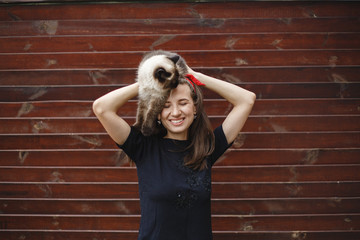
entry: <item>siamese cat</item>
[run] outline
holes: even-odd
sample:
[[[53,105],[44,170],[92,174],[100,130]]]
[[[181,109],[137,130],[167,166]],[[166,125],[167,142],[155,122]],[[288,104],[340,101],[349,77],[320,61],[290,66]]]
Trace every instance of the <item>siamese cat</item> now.
[[[168,51],[156,50],[145,55],[139,65],[136,80],[139,84],[138,104],[136,120],[134,126],[142,132],[146,136],[152,135],[158,133],[158,128],[156,127],[158,114],[160,114],[166,101],[170,95],[170,91],[178,86],[179,81],[183,81],[184,77],[183,77],[187,72],[187,66],[185,60],[177,54]]]

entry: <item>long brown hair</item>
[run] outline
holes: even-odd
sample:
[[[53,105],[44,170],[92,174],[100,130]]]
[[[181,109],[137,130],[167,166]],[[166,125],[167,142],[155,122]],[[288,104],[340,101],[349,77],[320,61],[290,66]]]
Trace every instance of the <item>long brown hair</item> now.
[[[196,110],[196,116],[193,122],[189,128],[188,134],[188,138],[191,142],[187,148],[188,152],[184,160],[184,165],[194,170],[201,170],[207,168],[207,164],[206,157],[210,155],[214,151],[215,139],[210,121],[204,109],[203,102],[203,95],[201,89],[195,84],[190,84],[187,80],[183,80],[178,84],[186,84],[190,87],[191,91],[191,96],[193,100]],[[167,130],[160,124],[160,128],[161,135],[165,136]]]

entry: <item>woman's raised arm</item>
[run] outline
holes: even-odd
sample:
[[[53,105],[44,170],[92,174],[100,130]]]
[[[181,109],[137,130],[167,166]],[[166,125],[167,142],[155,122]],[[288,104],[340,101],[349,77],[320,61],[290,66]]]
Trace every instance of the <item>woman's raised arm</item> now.
[[[121,106],[122,106],[129,100],[133,98],[138,95],[138,83],[134,83],[134,84],[126,86],[108,93],[94,101],[93,106],[93,110],[95,114],[107,132],[113,140],[117,143],[121,145],[125,142],[130,132],[130,127],[128,123],[123,119],[117,115],[117,112]]]
[[[217,93],[232,104],[233,108],[224,121],[222,125],[224,132],[228,142],[229,143],[233,142],[244,125],[250,113],[256,99],[256,95],[252,92],[244,89],[235,85],[206,75],[198,72],[196,72],[190,69],[189,72],[191,74],[200,81],[205,84],[207,88]]]

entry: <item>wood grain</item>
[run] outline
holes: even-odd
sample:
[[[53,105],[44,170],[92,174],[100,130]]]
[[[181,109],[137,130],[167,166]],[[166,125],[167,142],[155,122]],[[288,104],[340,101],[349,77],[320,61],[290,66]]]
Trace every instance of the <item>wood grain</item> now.
[[[267,99],[265,100],[259,99],[254,106],[251,114],[256,116],[261,115],[279,115],[283,116],[304,115],[357,115],[360,111],[359,107],[360,103],[360,99]],[[53,101],[5,102],[0,102],[0,117],[86,117],[94,117],[91,107],[93,101],[71,101],[65,100],[63,101]],[[205,100],[203,104],[208,115],[225,115],[231,107],[230,104],[222,100],[217,101]],[[125,118],[136,116],[136,100],[132,100],[117,112],[121,116]]]
[[[212,198],[224,198],[228,199],[235,198],[311,198],[324,197],[360,197],[358,190],[360,186],[359,181],[336,181],[334,182],[300,182],[295,183],[281,182],[263,182],[259,183],[249,182],[242,183],[238,182],[226,183],[218,182],[214,182],[212,186]],[[21,183],[13,182],[0,183],[1,190],[0,198],[23,198],[24,200],[28,198],[72,198],[89,199],[93,198],[97,199],[118,198],[139,198],[137,182],[99,183],[72,183],[50,182]]]
[[[291,166],[302,165],[357,164],[360,150],[352,148],[350,149],[240,149],[228,150],[222,158],[217,161],[216,166],[248,166],[287,165]],[[120,149],[108,150],[89,149],[69,150],[35,150],[12,150],[0,151],[0,157],[2,161],[2,166],[51,166],[68,167],[66,166],[112,167],[129,166],[128,160],[126,156]]]
[[[177,51],[192,50],[197,51],[202,50],[206,51],[211,50],[228,50],[267,49],[271,50],[275,49],[279,50],[294,49],[359,49],[360,35],[357,33],[343,33],[270,33],[266,34],[262,33],[244,34],[235,33],[217,34],[192,34],[184,35],[180,34],[150,35],[137,35],[99,36],[95,35],[91,36],[67,36],[51,37],[47,36],[13,37],[0,38],[0,53],[30,53],[53,52],[75,52],[138,51],[146,51],[160,49],[171,51]]]
[[[323,67],[319,66],[315,67],[311,66],[307,67],[242,67],[234,67],[212,68],[203,67],[194,69],[224,80],[235,83],[321,83],[326,83],[330,82],[339,83],[347,83],[358,82],[358,77],[360,70],[356,66],[352,67],[336,66],[338,67]],[[8,85],[17,86],[25,85],[27,86],[31,85],[50,86],[54,85],[59,86],[72,86],[83,85],[87,86],[112,84],[117,85],[134,83],[136,74],[136,69],[115,69],[111,70],[107,69],[77,70],[66,69],[60,70],[19,70],[12,70],[0,71],[0,76],[4,86]]]
[[[212,213],[215,215],[235,214],[248,215],[291,214],[339,214],[348,212],[359,213],[358,206],[360,202],[360,198],[356,197],[348,198],[338,198],[305,198],[293,199],[289,198],[267,199],[212,199]],[[40,214],[51,215],[65,214],[70,212],[81,215],[127,215],[131,214],[140,215],[140,204],[139,199],[104,199],[100,200],[94,199],[29,199],[25,200],[18,198],[16,199],[2,199],[3,205],[0,206],[3,214]]]
[[[89,4],[85,1],[72,2],[67,0],[60,4],[45,4],[40,0],[35,4],[4,4],[0,6],[0,210],[0,238],[12,240],[26,239],[63,240],[107,239],[128,240],[137,238],[140,219],[140,210],[136,168],[110,138],[92,112],[92,101],[108,92],[135,82],[137,67],[144,53],[156,49],[163,49],[180,53],[193,69],[235,84],[256,93],[257,99],[248,121],[230,149],[218,161],[212,169],[212,220],[215,240],[296,240],[358,240],[360,235],[360,175],[360,91],[359,87],[360,61],[360,4],[356,2],[305,2],[301,1],[273,2],[260,1],[242,2],[181,3],[172,1],[106,3]],[[204,87],[204,106],[213,127],[219,126],[232,108],[231,104]],[[137,102],[135,97],[119,110],[118,114],[131,124],[135,121]]]
[[[47,19],[51,20],[62,19],[123,19],[134,18],[144,19],[179,18],[197,18],[201,17],[212,18],[284,18],[305,18],[328,17],[338,17],[359,16],[357,9],[360,5],[355,2],[344,4],[340,3],[312,2],[263,3],[259,4],[254,2],[228,2],[224,5],[215,3],[200,4],[186,3],[171,3],[171,1],[165,5],[161,3],[148,3],[144,4],[132,3],[126,3],[115,5],[108,4],[90,5],[71,5],[49,6],[13,6],[0,9],[0,18],[2,21],[7,20],[26,20]],[[97,10],[101,8],[102,11]]]
[[[181,19],[174,18],[166,19],[122,19],[100,20],[48,20],[26,21],[0,21],[0,27],[1,31],[0,36],[35,36],[39,35],[46,36],[85,35],[108,35],[141,34],[183,34],[200,33],[204,34],[215,33],[253,33],[310,32],[357,32],[360,30],[358,17],[342,17],[334,18],[275,18],[271,19],[267,18],[245,18],[241,19],[237,18],[215,18]]]
[[[287,240],[297,236],[301,237],[306,236],[307,239],[312,240],[326,240],[330,238],[337,239],[341,239],[345,237],[348,240],[357,240],[359,235],[359,231],[353,231],[286,231],[276,232],[238,231],[215,231],[213,235],[215,240],[248,240],[246,239],[260,240],[264,239],[271,240]],[[10,240],[13,240],[24,237],[28,239],[37,239],[41,238],[59,240],[63,239],[76,240],[85,240],[93,237],[100,238],[123,240],[136,239],[138,232],[136,231],[98,231],[100,230],[82,232],[61,230],[47,231],[43,231],[12,231],[0,232],[0,236]]]
[[[339,181],[359,181],[360,177],[358,173],[360,170],[360,166],[348,164],[346,165],[325,165],[303,166],[270,166],[222,167],[215,167],[212,171],[212,180],[216,182],[294,182]],[[47,167],[3,167],[0,171],[0,182],[58,182],[62,183],[71,182],[125,182],[127,181],[136,182],[137,180],[136,168],[114,167],[109,168],[95,167],[69,167],[63,168],[59,167],[55,168]],[[322,175],[317,174],[321,171]]]
[[[333,50],[315,51],[306,50],[302,51],[294,50],[288,50],[280,51],[276,50],[270,51],[233,51],[224,51],[204,52],[200,51],[196,52],[178,52],[187,62],[190,66],[197,67],[204,65],[216,68],[223,67],[250,66],[271,67],[275,65],[280,66],[321,66],[325,67],[346,66],[360,65],[360,50]],[[99,52],[95,53],[82,53],[30,54],[0,54],[0,69],[62,69],[66,68],[71,69],[92,69],[133,68],[138,66],[144,52]],[[222,58],[222,62],[217,60]]]
[[[360,98],[360,83],[289,83],[283,84],[279,83],[265,84],[259,83],[257,84],[235,84],[241,87],[257,93],[259,99],[282,99],[311,98]],[[6,86],[0,87],[0,102],[14,102],[39,101],[53,101],[66,99],[70,101],[86,101],[93,100],[94,96],[100,96],[124,86],[125,85],[108,85],[98,86],[95,85],[91,86],[49,86],[45,87],[41,86],[21,86],[17,87],[11,86]],[[208,99],[220,99],[220,96],[206,89],[203,90],[204,96]]]

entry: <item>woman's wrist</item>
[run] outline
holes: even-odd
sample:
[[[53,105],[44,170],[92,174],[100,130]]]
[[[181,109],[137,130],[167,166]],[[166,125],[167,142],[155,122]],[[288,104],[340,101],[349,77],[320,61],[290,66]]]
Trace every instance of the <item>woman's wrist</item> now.
[[[207,75],[200,72],[195,72],[194,70],[193,75],[197,80],[204,84],[204,86],[208,87],[208,83],[209,84],[211,85],[211,81],[208,80],[212,77],[210,77]]]

